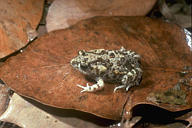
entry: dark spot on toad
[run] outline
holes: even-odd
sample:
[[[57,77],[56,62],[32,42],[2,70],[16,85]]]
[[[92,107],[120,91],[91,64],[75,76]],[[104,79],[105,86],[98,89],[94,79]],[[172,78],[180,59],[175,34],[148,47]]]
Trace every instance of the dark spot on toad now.
[[[104,50],[103,49],[100,53],[100,55],[103,55],[108,53]]]
[[[115,54],[114,53],[110,53],[110,56],[109,54],[110,58],[114,58],[115,56]]]
[[[117,66],[121,66],[122,65],[121,61],[118,61],[117,64]]]

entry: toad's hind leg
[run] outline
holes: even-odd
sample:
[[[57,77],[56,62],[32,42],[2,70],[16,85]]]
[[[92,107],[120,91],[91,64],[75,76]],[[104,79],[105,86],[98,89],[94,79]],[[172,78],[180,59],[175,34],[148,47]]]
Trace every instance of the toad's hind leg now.
[[[89,86],[88,82],[86,86],[87,87],[77,84],[77,86],[83,89],[81,92],[81,93],[84,92],[93,92],[99,90],[100,90],[104,87],[104,83],[103,79],[99,78],[96,79],[97,83],[90,86]]]
[[[116,87],[115,87],[113,92],[115,92],[119,89],[124,88],[126,88],[126,84],[128,80],[128,76],[126,75],[124,75],[121,80],[121,85],[120,85]]]

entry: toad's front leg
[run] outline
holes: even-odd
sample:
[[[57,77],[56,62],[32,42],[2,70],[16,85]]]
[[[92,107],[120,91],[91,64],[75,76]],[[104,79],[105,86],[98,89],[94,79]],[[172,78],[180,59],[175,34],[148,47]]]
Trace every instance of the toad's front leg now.
[[[87,82],[86,87],[78,84],[76,85],[84,90],[81,91],[81,93],[84,92],[92,92],[103,89],[104,85],[104,83],[103,79],[99,77],[99,78],[96,79],[96,81],[97,83],[90,86],[89,85]]]

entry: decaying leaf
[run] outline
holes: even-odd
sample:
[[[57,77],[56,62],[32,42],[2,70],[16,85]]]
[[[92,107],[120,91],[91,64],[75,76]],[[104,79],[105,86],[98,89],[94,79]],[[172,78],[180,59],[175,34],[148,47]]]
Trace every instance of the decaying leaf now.
[[[183,123],[177,122],[173,122],[173,123],[161,125],[157,124],[149,124],[149,126],[145,128],[186,128],[186,127]]]
[[[96,16],[143,16],[147,14],[150,11],[157,0],[146,0],[148,1],[142,0],[137,1],[131,0],[69,0],[53,0],[55,1],[51,4],[47,17],[47,22],[46,27],[48,31],[48,32],[59,29],[66,28],[78,22],[78,21]]]
[[[192,111],[189,112],[185,114],[180,117],[176,118],[179,120],[185,120],[189,122],[188,127],[186,128],[190,128],[191,125],[192,127]]]
[[[190,128],[192,125],[192,116],[191,116],[186,120],[190,122],[189,123],[187,127],[188,128]]]
[[[186,0],[180,0],[179,2],[179,0],[174,4],[172,6],[168,6],[168,4],[164,1],[166,0],[160,0],[159,4],[160,8],[160,11],[162,14],[164,16],[173,23],[176,23],[181,26],[185,28],[191,27],[192,26],[191,13],[192,15],[191,10],[191,6],[186,4],[185,1]]]
[[[2,58],[16,51],[25,46],[28,42],[29,41],[33,40],[37,35],[35,30],[41,18],[43,7],[44,0],[29,0],[25,1],[21,0],[12,1],[8,0],[5,1],[1,0],[0,3],[0,50],[1,48],[0,54],[0,58]]]
[[[191,70],[190,72],[185,78],[181,78],[180,74],[179,76],[179,71],[172,72],[162,69],[162,71],[157,71],[159,72],[153,71],[146,71],[147,75],[146,76],[143,80],[141,84],[141,86],[151,86],[151,88],[143,88],[140,90],[135,90],[130,96],[127,103],[126,107],[125,107],[127,112],[130,112],[134,105],[139,104],[146,104],[146,103],[161,107],[167,109],[171,111],[178,111],[191,108],[191,101],[190,97],[188,97],[192,92],[191,90],[192,84],[189,82],[192,75]],[[150,77],[149,77],[152,72],[153,76],[151,80]],[[183,79],[187,83],[182,83]],[[140,92],[140,96],[138,96],[139,94]],[[129,114],[128,117],[130,116]]]
[[[172,111],[177,111],[187,109],[192,107],[191,79],[192,55],[190,49],[185,40],[185,35],[182,29],[176,25],[167,23],[161,21],[143,17],[96,17],[91,19],[79,22],[79,23],[65,30],[54,31],[38,39],[26,48],[24,52],[8,59],[3,66],[0,67],[0,78],[15,91],[20,94],[34,99],[51,106],[68,109],[74,109],[92,113],[98,116],[116,120],[121,119],[123,108],[126,102],[126,113],[130,114],[131,108],[138,104],[152,104],[166,109]],[[106,85],[103,91],[92,93],[80,93],[81,89],[75,85],[78,84],[85,85],[87,82],[93,85],[93,82],[88,81],[81,73],[73,69],[70,64],[70,60],[76,56],[78,51],[83,49],[86,50],[102,48],[107,49],[118,49],[122,46],[127,49],[131,49],[141,55],[141,62],[143,69],[143,76],[141,84],[137,87],[131,88],[127,93],[123,90],[113,93],[114,84],[106,84]],[[164,97],[168,95],[169,98],[174,98],[163,102]],[[165,93],[171,89],[171,93]],[[175,93],[174,89],[178,90]],[[179,101],[174,101],[175,99]]]
[[[16,94],[14,94],[11,98],[8,109],[6,111],[0,118],[1,119],[5,121],[13,122],[23,128],[27,127],[28,128],[32,128],[47,127],[45,128],[54,127],[58,127],[73,128],[71,127],[78,128],[85,128],[83,127],[92,128],[106,128],[106,126],[108,126],[111,121],[100,118],[89,114],[77,111],[60,109],[55,108],[47,106],[31,100],[25,98],[25,99],[20,96]],[[1,122],[0,125],[2,127]],[[15,128],[14,125],[13,128]]]
[[[73,127],[57,119],[53,116],[36,107],[31,104],[15,93],[14,93],[11,99],[8,107],[4,113],[0,116],[0,120],[3,121],[14,123],[23,128],[64,128],[62,127],[69,128],[73,128]]]
[[[6,109],[8,104],[9,98],[10,89],[2,83],[1,82],[0,80],[0,116]]]

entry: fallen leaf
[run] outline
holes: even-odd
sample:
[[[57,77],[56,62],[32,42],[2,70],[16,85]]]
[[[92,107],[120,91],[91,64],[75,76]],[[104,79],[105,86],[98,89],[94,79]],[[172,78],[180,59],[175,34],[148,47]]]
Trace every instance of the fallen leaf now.
[[[192,26],[191,13],[192,15],[191,10],[191,9],[190,5],[187,5],[184,0],[178,1],[176,3],[169,7],[165,0],[161,0],[160,5],[159,3],[160,9],[160,13],[161,11],[162,15],[173,23],[175,23],[185,28],[191,27]],[[186,13],[185,11],[186,9]]]
[[[192,94],[191,87],[189,83],[191,74],[192,60],[191,62],[192,56],[190,49],[185,40],[185,35],[182,29],[176,25],[163,22],[161,20],[157,20],[144,17],[96,17],[91,19],[82,21],[75,25],[65,30],[54,31],[41,37],[29,45],[24,51],[24,52],[8,59],[0,68],[0,78],[17,93],[34,99],[48,105],[60,108],[80,110],[94,114],[98,116],[110,119],[117,120],[121,118],[125,102],[126,113],[130,113],[132,108],[138,104],[152,104],[166,109],[172,111],[178,111],[188,109],[192,107],[192,99],[190,98]],[[113,93],[114,84],[106,84],[104,90],[96,93],[80,93],[80,88],[75,85],[78,84],[84,85],[87,83],[94,84],[86,80],[84,76],[79,72],[73,69],[70,65],[70,60],[76,56],[78,51],[83,49],[86,50],[102,48],[107,49],[118,49],[122,46],[127,49],[130,49],[137,52],[142,56],[141,61],[144,73],[142,83],[137,87],[131,88],[127,93],[124,91]],[[157,100],[158,95],[154,95],[157,91],[162,96],[166,96],[166,92],[172,95],[168,98],[176,98],[177,102],[170,99],[166,102],[161,102],[164,97]],[[169,90],[174,89],[177,84],[179,84],[181,92],[173,91],[169,92]],[[182,98],[185,102],[179,102]]]
[[[0,47],[1,51],[0,52],[0,58],[2,58],[20,49],[25,46],[28,42],[32,40],[37,36],[35,30],[41,18],[43,7],[44,0],[29,0],[25,1],[21,0],[12,1],[9,0],[5,1],[0,1]]]
[[[187,128],[191,128],[192,126],[192,116],[191,116],[186,120],[190,122],[189,123],[187,127]]]
[[[47,21],[46,27],[48,31],[48,32],[59,29],[66,28],[74,24],[83,19],[87,19],[96,16],[143,16],[147,14],[152,8],[156,2],[158,0],[147,0],[149,1],[141,0],[137,1],[131,0],[69,0],[54,0],[49,9],[46,21]]]
[[[5,111],[8,105],[9,98],[10,90],[7,86],[2,83],[1,82],[0,80],[0,102],[1,100],[0,105],[0,115]]]
[[[15,93],[14,93],[11,99],[8,107],[4,113],[0,116],[0,120],[3,121],[14,123],[23,128],[64,128],[62,127],[69,128],[73,128],[73,127],[57,119],[53,116],[49,114],[34,106],[25,100],[20,96]]]
[[[2,120],[13,122],[21,126],[29,126],[26,128],[36,127],[38,128],[43,125],[45,127],[54,127],[52,126],[59,127],[64,127],[85,128],[106,128],[112,121],[97,117],[93,115],[86,113],[73,110],[68,110],[55,108],[47,106],[33,100],[27,99],[28,98],[23,98],[20,96],[16,94],[15,93],[11,99],[8,109],[6,111],[0,118],[4,118]],[[8,125],[7,123],[3,123],[2,125],[0,121],[0,126],[2,127]],[[25,120],[23,120],[24,116],[28,115],[25,118]],[[18,118],[14,115],[16,115],[22,118]],[[19,128],[13,126],[10,128]]]
[[[148,128],[186,128],[186,127],[183,123],[179,122],[172,122],[174,123],[166,124],[161,125],[163,124],[159,125],[160,124],[148,124],[150,125],[145,127]],[[142,128],[142,124],[141,127],[136,127],[138,128]]]
[[[183,115],[177,118],[177,120],[185,120],[189,122],[188,126],[186,127],[189,128],[192,126],[192,110],[186,114]]]

